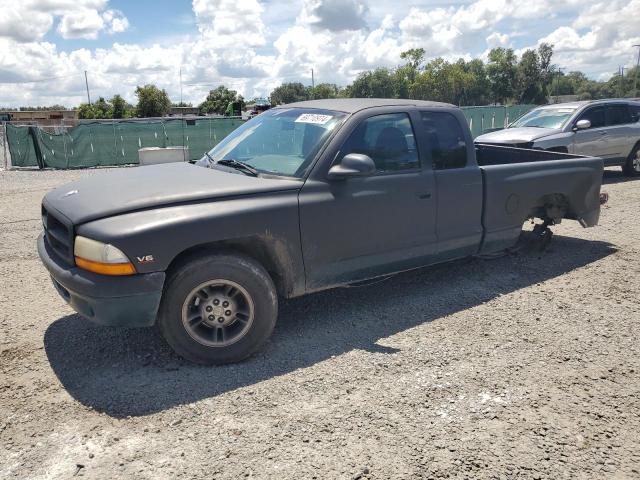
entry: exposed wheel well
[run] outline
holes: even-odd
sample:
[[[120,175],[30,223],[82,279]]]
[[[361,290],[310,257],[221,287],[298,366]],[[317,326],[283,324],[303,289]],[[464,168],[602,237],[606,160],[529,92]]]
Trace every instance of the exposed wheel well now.
[[[200,244],[189,248],[181,252],[172,260],[167,269],[168,273],[178,268],[185,263],[196,257],[214,253],[239,253],[250,257],[259,262],[267,271],[271,277],[275,285],[279,295],[286,297],[291,290],[291,275],[287,275],[286,266],[286,259],[284,259],[275,252],[274,246],[270,245],[263,239],[259,237],[250,237],[241,239],[225,240]]]
[[[563,218],[573,218],[568,198],[564,194],[558,193],[546,195],[540,198],[531,212],[531,217],[539,218],[543,220],[551,220],[557,223]]]

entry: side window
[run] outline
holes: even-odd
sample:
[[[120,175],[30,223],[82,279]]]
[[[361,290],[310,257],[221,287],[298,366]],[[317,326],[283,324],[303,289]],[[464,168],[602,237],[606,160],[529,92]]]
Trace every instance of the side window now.
[[[607,106],[606,111],[606,124],[610,126],[627,124],[631,123],[631,116],[629,111],[626,105],[618,104],[620,105],[613,105]]]
[[[585,119],[591,121],[591,128],[597,128],[605,126],[605,109],[602,105],[598,107],[590,108],[580,115],[577,121]]]
[[[368,155],[374,162],[379,172],[398,171],[420,168],[420,164],[413,131],[409,117],[406,113],[380,115],[369,117],[360,124],[345,143],[342,149],[342,154],[357,153]]]
[[[640,105],[629,105],[629,107],[631,118],[631,122],[635,123],[639,121],[640,119]]]
[[[434,169],[439,170],[444,169],[461,168],[465,166],[467,161],[467,146],[464,134],[459,122],[454,116],[449,113],[443,112],[421,112],[423,125],[426,135],[430,155]]]

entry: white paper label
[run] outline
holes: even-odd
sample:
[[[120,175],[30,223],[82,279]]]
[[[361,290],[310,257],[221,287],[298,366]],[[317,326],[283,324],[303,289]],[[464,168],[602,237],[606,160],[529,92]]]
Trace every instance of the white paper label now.
[[[332,117],[331,115],[313,114],[306,113],[299,116],[295,121],[296,122],[306,123],[319,124],[324,124],[328,122]]]

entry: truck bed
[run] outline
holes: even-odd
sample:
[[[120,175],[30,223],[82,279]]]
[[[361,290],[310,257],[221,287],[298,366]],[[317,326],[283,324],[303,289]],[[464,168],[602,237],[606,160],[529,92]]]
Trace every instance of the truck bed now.
[[[595,226],[598,222],[600,202],[599,196],[603,170],[603,159],[595,157],[587,157],[555,152],[478,144],[476,148],[477,160],[482,173],[484,194],[482,221],[485,233],[480,253],[489,253],[509,248],[519,236],[522,225],[528,218],[537,218],[557,224],[564,218],[577,220],[585,227]]]

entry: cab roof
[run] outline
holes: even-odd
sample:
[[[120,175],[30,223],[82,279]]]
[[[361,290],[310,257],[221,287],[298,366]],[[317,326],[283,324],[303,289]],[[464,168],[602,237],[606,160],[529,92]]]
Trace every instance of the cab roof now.
[[[337,98],[333,99],[312,100],[292,103],[278,106],[274,108],[298,108],[319,109],[339,111],[347,113],[354,113],[366,109],[375,107],[396,106],[436,107],[457,108],[453,105],[445,103],[419,100],[401,99],[356,98]]]

